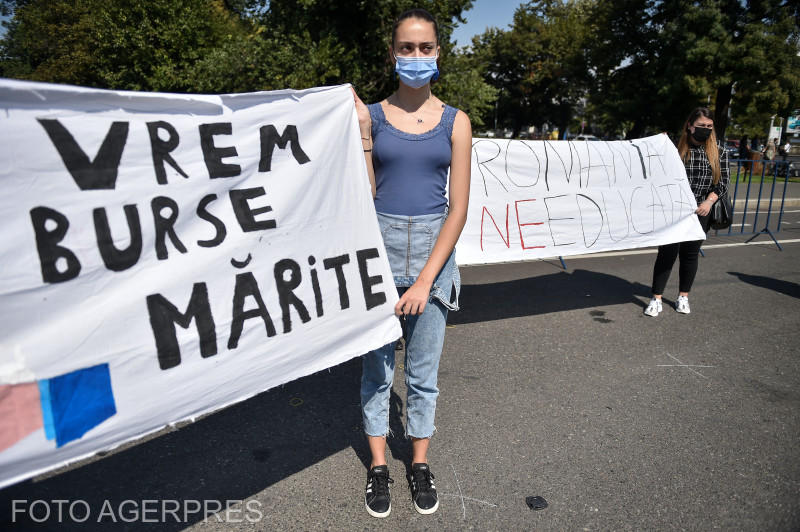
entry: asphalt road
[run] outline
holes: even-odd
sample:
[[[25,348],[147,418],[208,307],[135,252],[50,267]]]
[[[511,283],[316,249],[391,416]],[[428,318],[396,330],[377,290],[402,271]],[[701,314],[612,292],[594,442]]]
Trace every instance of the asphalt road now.
[[[654,258],[653,250],[590,258],[566,258],[567,272],[557,260],[463,268],[462,311],[451,314],[441,366],[437,428],[429,455],[442,506],[433,516],[417,515],[410,504],[403,464],[410,452],[402,436],[404,386],[399,378],[392,399],[389,463],[394,480],[392,516],[382,521],[369,517],[362,505],[368,451],[360,429],[358,359],[269,391],[190,424],[86,462],[0,491],[0,530],[369,530],[377,528],[439,530],[800,530],[800,215],[786,212],[786,224],[776,236],[784,243],[782,252],[763,234],[751,245],[739,245],[746,237],[710,237],[691,298],[692,315],[678,315],[669,305],[657,319],[644,316]],[[38,525],[25,513],[11,514],[15,507],[31,509],[31,501],[66,500],[61,524],[51,501],[51,518]],[[550,503],[546,510],[532,511],[525,497],[539,495]],[[672,304],[677,290],[676,271],[664,299]],[[169,500],[181,505],[178,515],[160,512]],[[204,502],[210,513],[206,520],[188,501]],[[91,511],[85,524],[70,518],[69,505],[79,519]],[[33,515],[40,520],[45,507],[40,502]]]

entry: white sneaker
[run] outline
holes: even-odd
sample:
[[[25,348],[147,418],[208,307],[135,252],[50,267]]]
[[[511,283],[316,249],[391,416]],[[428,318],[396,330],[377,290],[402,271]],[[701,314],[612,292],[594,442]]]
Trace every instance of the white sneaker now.
[[[689,314],[690,312],[690,308],[688,298],[687,296],[679,296],[676,303],[676,310],[678,313]]]
[[[650,302],[644,311],[644,314],[649,316],[656,317],[662,310],[662,303],[661,299],[652,298]]]

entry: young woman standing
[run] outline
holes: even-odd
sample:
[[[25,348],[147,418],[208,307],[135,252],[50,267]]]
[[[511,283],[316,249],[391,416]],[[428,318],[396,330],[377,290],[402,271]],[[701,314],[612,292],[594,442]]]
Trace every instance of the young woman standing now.
[[[466,114],[447,105],[431,93],[431,82],[438,78],[438,26],[431,13],[416,8],[400,15],[394,25],[389,54],[400,82],[397,90],[384,101],[367,106],[355,95],[365,159],[372,186],[379,223],[400,298],[394,311],[404,322],[406,334],[407,435],[412,441],[413,456],[408,475],[413,505],[418,512],[428,514],[437,511],[438,499],[432,474],[427,462],[427,452],[434,429],[434,414],[438,395],[437,376],[448,310],[457,310],[460,280],[453,250],[466,221],[470,178],[471,126]],[[395,341],[364,356],[361,390],[362,415],[371,453],[371,461],[365,492],[365,507],[372,517],[387,517],[391,510],[389,486],[391,482],[385,455],[390,396],[395,366]],[[447,196],[449,171],[449,206]]]
[[[683,133],[678,143],[678,151],[685,165],[688,181],[698,205],[696,213],[703,229],[707,234],[710,224],[710,209],[718,198],[727,193],[729,180],[729,170],[727,153],[723,147],[717,143],[713,128],[713,115],[708,108],[698,107],[692,111],[685,123]],[[698,267],[699,253],[703,240],[676,243],[660,246],[654,268],[651,301],[644,311],[646,315],[656,317],[662,310],[662,296],[676,258],[680,257],[679,276],[679,294],[676,304],[677,313],[690,314],[688,298]]]

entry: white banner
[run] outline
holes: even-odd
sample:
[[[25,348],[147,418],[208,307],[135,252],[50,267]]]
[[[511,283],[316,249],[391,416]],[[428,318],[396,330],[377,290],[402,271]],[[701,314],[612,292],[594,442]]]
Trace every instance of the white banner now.
[[[162,428],[244,399],[272,387],[334,365],[398,338],[401,332],[392,310],[397,298],[377,224],[349,86],[218,96],[119,92],[0,80],[0,183],[0,224],[4,228],[0,252],[0,487]]]
[[[518,261],[660,245],[673,242],[704,239],[705,235],[694,213],[697,206],[676,148],[665,134],[629,141],[538,141],[473,139],[470,201],[467,221],[457,246],[457,260],[460,265]]]

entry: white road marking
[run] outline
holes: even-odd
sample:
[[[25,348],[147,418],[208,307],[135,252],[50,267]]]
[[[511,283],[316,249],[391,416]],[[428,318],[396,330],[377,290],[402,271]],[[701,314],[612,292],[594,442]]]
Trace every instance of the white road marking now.
[[[691,366],[691,367],[712,368],[716,366],[700,365],[694,365],[674,364],[658,364],[657,367],[687,367]]]
[[[451,463],[450,465],[456,480],[456,481],[459,492],[459,495],[461,499],[462,508],[463,516],[462,514],[462,519],[466,519],[466,511],[465,507],[464,498],[458,478],[455,470]]]
[[[604,252],[600,253],[570,256],[564,257],[565,260],[570,260],[586,258],[594,258],[633,255],[646,254],[657,254],[658,248],[647,249],[638,249],[616,252]],[[762,241],[744,242],[738,243],[705,245],[700,249],[712,249],[730,247],[734,247],[758,245],[774,245],[773,240],[764,240]],[[781,245],[791,243],[799,243],[800,239],[778,240]]]
[[[774,245],[774,242],[770,240],[764,240],[762,241],[758,241],[738,243],[724,244],[717,244],[713,245],[703,246],[703,249],[709,249],[729,247],[735,247],[747,245],[747,246],[754,245]],[[800,242],[800,239],[790,239],[786,240],[778,240],[778,244],[795,243]]]
[[[647,248],[645,249],[635,249],[623,251],[607,252],[567,256],[563,257],[565,261],[572,260],[597,258],[623,256],[650,254],[657,254],[658,248]],[[757,241],[722,244],[703,245],[701,249],[705,250],[710,249],[733,247],[761,245],[775,245],[772,240]],[[495,263],[479,264],[470,264],[458,267],[462,268],[492,266],[502,264],[511,264],[529,262],[532,260],[554,260],[559,258],[557,255],[552,257],[544,257],[540,259],[536,259],[516,261],[507,261]],[[781,245],[800,242],[800,239],[788,239],[776,241]],[[752,236],[752,233],[745,233],[737,236]]]
[[[672,355],[668,353],[664,353],[668,356],[674,360],[679,363],[676,365],[657,365],[660,367],[684,367],[688,369],[694,373],[706,379],[709,378],[704,375],[693,369],[693,367],[715,367],[713,366],[690,365],[684,363],[677,358]]]
[[[455,494],[443,493],[439,492],[438,495],[439,497],[452,498],[459,498],[464,500],[486,505],[493,507],[497,507],[497,505],[493,503],[486,501],[465,496]]]

